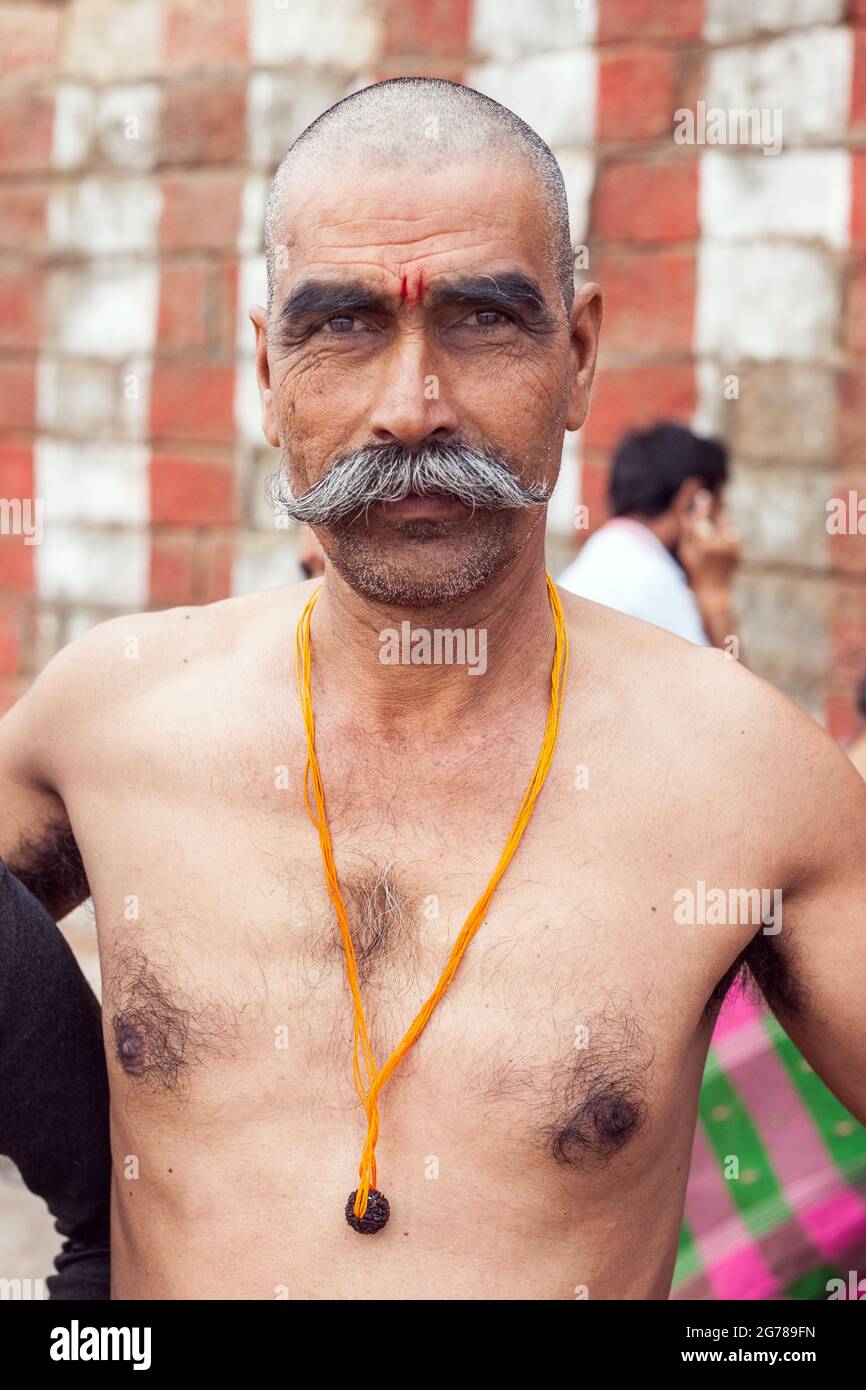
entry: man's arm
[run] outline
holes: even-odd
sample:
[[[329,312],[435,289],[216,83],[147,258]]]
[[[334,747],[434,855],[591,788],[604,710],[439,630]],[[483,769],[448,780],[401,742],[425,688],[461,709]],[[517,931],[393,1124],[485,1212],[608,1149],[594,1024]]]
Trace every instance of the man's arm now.
[[[88,671],[99,648],[99,638],[89,635],[59,652],[25,693],[0,721],[0,858],[57,920],[90,896],[86,875],[58,787],[61,769],[80,735],[79,710],[93,695],[88,690]]]
[[[760,769],[766,792],[754,811],[770,840],[767,849],[771,858],[783,861],[781,930],[761,937],[768,1003],[790,1037],[827,1086],[860,1122],[866,1124],[866,787],[838,746],[809,718],[796,711],[775,691],[772,700],[781,716],[773,725],[774,735]]]

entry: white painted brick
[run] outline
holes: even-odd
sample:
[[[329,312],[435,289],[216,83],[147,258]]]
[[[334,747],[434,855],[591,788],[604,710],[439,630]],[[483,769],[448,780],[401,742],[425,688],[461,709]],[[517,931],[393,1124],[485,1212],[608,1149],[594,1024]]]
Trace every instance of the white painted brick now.
[[[699,212],[703,234],[715,238],[736,240],[775,237],[821,240],[838,251],[848,247],[851,204],[851,159],[847,150],[790,150],[770,159],[758,154],[708,150],[701,154]]]
[[[696,407],[691,420],[691,429],[700,436],[725,437],[725,426],[729,404],[724,395],[725,367],[714,359],[696,359],[695,368],[696,394]]]
[[[505,61],[513,61],[533,52],[566,49],[595,41],[598,18],[598,0],[582,0],[581,4],[572,0],[525,0],[474,0],[471,27],[471,50],[474,55]]]
[[[147,532],[121,533],[80,526],[66,527],[54,525],[47,518],[45,540],[34,550],[38,595],[46,601],[107,604],[131,610],[142,609],[147,603],[150,546]]]
[[[830,491],[827,477],[819,472],[806,472],[772,469],[747,470],[735,468],[726,490],[726,500],[743,549],[751,564],[790,567],[793,558],[797,565],[823,570],[827,560],[826,504]]]
[[[467,75],[467,83],[503,104],[524,120],[550,145],[591,145],[595,131],[597,64],[594,49],[579,49],[535,56],[512,64],[490,62],[472,66]]]
[[[159,284],[159,270],[156,264],[124,265],[101,263],[78,269],[62,269],[51,272],[48,285],[46,347],[67,354],[115,360],[152,352],[155,337]]]
[[[589,225],[590,205],[595,178],[595,159],[589,150],[555,150],[554,153],[560,166],[565,184],[569,210],[570,234],[572,246],[586,244]]]
[[[34,470],[37,495],[45,499],[45,535],[55,526],[63,527],[73,524],[100,524],[147,525],[149,511],[149,493],[148,476],[149,450],[145,444],[86,442],[41,438],[37,439],[34,449]]]
[[[242,191],[240,227],[237,244],[237,250],[241,256],[253,256],[262,254],[264,243],[264,224],[269,185],[269,179],[263,175],[255,174],[246,178]]]
[[[42,431],[93,440],[103,438],[129,442],[146,438],[149,422],[151,363],[149,359],[132,359],[120,364],[98,362],[43,356],[37,365],[37,424]]]
[[[47,357],[39,361],[37,369],[37,424],[40,429],[54,432],[71,431],[93,438],[112,433],[117,415],[118,384],[114,366],[102,363],[84,363]]]
[[[157,161],[158,154],[161,93],[159,88],[151,83],[112,87],[99,94],[96,105],[95,122],[95,139],[98,152],[102,159],[115,167],[143,171],[153,168]]]
[[[55,91],[52,161],[57,169],[69,169],[81,167],[89,160],[96,129],[97,96],[93,89],[72,83],[59,83]]]
[[[762,44],[717,51],[709,59],[706,88],[702,96],[708,107],[728,109],[782,109],[782,148],[792,143],[844,140],[847,130],[853,62],[852,34],[850,28],[839,26],[792,33]],[[769,161],[773,156],[761,156]]]
[[[99,255],[146,251],[156,247],[163,195],[158,184],[154,179],[129,179],[89,177],[72,184],[59,185],[53,189],[48,202],[47,219],[49,239],[56,250]]]
[[[296,531],[275,530],[269,534],[246,533],[239,537],[233,568],[232,583],[232,594],[241,594],[266,589],[281,587],[298,582],[302,577],[298,565]]]
[[[97,610],[86,608],[74,608],[67,613],[65,628],[65,636],[66,642],[72,642],[84,636],[94,627],[105,620],[105,614]]]
[[[262,410],[255,369],[255,359],[250,356],[238,357],[236,362],[234,392],[234,409],[236,429],[239,442],[243,445],[260,446],[266,443],[262,430]]]
[[[742,0],[706,0],[704,28],[704,35],[710,42],[717,43],[739,39],[762,32],[782,32],[788,29],[808,25],[831,24],[843,19],[845,9],[844,0],[751,0],[745,5]]]
[[[65,74],[101,82],[129,79],[159,73],[162,63],[165,7],[150,0],[70,0],[64,12],[61,68]]]
[[[254,304],[267,306],[267,281],[265,255],[243,257],[239,262],[238,275],[236,342],[237,351],[242,355],[252,357],[255,351],[255,340],[254,329],[249,317],[249,307]]]
[[[548,506],[547,521],[547,530],[550,534],[574,538],[574,521],[579,489],[578,435],[574,432],[566,432],[564,440],[560,470],[556,485]]]
[[[752,245],[732,246],[704,240],[699,250],[695,340],[695,351],[719,355],[725,361],[741,358],[769,361],[776,358],[803,361],[824,358],[833,352],[835,330],[840,311],[840,281],[829,259],[817,250],[785,245]]]
[[[359,66],[374,63],[379,54],[382,37],[381,11],[374,0],[340,0],[322,5],[321,0],[250,0],[250,52],[252,65],[275,66],[295,62],[354,70]]]
[[[250,79],[247,90],[247,119],[249,160],[252,164],[274,169],[296,137],[324,111],[348,93],[343,79],[331,74],[256,72]]]

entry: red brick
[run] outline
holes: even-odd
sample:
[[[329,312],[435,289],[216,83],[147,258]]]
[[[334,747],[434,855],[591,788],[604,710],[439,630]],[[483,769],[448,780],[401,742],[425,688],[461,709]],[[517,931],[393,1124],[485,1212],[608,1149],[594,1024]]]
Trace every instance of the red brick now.
[[[181,526],[201,526],[230,525],[236,520],[234,472],[230,465],[155,452],[151,460],[150,473],[151,498],[150,511],[152,523]]]
[[[34,585],[34,562],[35,546],[26,544],[23,536],[0,534],[0,588],[21,592],[32,592]],[[30,447],[0,442],[0,497],[7,499],[19,499],[32,498],[34,485],[32,451]]]
[[[197,603],[210,603],[218,601],[231,595],[232,589],[232,576],[235,548],[233,538],[215,535],[204,535],[199,540],[199,547],[197,559]]]
[[[163,162],[170,164],[202,164],[241,161],[246,157],[246,84],[242,82],[187,82],[166,88],[161,123],[161,153]]]
[[[29,446],[0,441],[0,496],[7,498],[32,498],[34,482],[32,451]]]
[[[17,349],[36,348],[39,340],[39,306],[42,282],[39,273],[33,270],[7,267],[0,269],[0,345]]]
[[[239,175],[192,172],[166,178],[163,184],[163,209],[159,239],[164,248],[174,250],[235,248],[238,235],[243,181]]]
[[[31,172],[50,168],[53,133],[54,104],[52,99],[43,93],[31,92],[27,94],[4,95],[0,100],[0,172]]]
[[[851,219],[851,241],[854,246],[866,246],[866,152],[851,152],[851,194],[852,198]]]
[[[696,405],[694,370],[691,362],[672,364],[656,364],[624,368],[608,367],[597,374],[593,389],[588,417],[581,434],[585,446],[611,452],[627,430],[644,427],[660,419],[672,419],[688,424]]]
[[[849,124],[855,128],[866,124],[866,29],[856,26],[853,30],[853,68]]]
[[[158,354],[202,351],[206,347],[208,339],[208,292],[209,270],[202,266],[164,265],[161,272],[157,341]]]
[[[21,666],[21,658],[19,626],[15,606],[5,604],[0,607],[0,677],[18,676]]]
[[[27,3],[0,3],[0,51],[3,57],[4,74],[49,72],[56,68],[60,23],[60,9],[54,5]]]
[[[234,370],[230,367],[203,365],[170,365],[156,363],[153,370],[151,394],[151,425],[153,437],[157,439],[182,439],[200,441],[230,441],[234,434],[233,404],[234,392]]]
[[[581,503],[588,508],[589,532],[596,530],[607,517],[607,496],[609,471],[607,463],[594,456],[588,455],[581,459]],[[587,538],[587,532],[582,532],[582,540]]]
[[[25,692],[26,684],[22,682],[2,682],[0,685],[0,717],[8,711],[20,697]]]
[[[705,0],[600,0],[598,41],[602,43],[615,40],[633,40],[667,38],[677,40],[702,39]]]
[[[149,589],[151,602],[154,607],[195,603],[195,536],[189,532],[170,535],[151,533]]]
[[[856,355],[866,355],[866,262],[861,261],[855,266],[848,281],[845,304],[844,331],[844,346],[849,353]]]
[[[216,352],[228,352],[233,355],[236,338],[237,322],[238,268],[235,261],[213,269],[209,285],[208,324],[211,349]]]
[[[605,315],[601,341],[604,353],[626,353],[645,356],[660,352],[691,354],[695,290],[695,258],[694,254],[667,251],[639,253],[629,251],[603,252],[597,277],[605,295]]]
[[[46,238],[46,228],[45,215],[48,192],[44,186],[35,185],[7,184],[0,187],[0,250],[24,250],[30,253],[43,249]]]
[[[698,164],[695,158],[662,164],[627,161],[604,165],[600,171],[596,188],[593,222],[593,233],[604,238],[639,241],[694,239],[699,235],[697,210],[698,194]]]
[[[209,0],[203,5],[200,0],[168,0],[164,49],[167,70],[172,72],[238,66],[247,60],[249,19],[246,5],[235,0]]]
[[[599,67],[599,98],[598,137],[604,141],[648,140],[672,131],[677,89],[675,63],[672,53],[654,48],[648,48],[619,54],[602,55]]]
[[[855,367],[841,373],[839,380],[837,421],[838,455],[843,464],[856,466],[866,453],[866,369]]]
[[[35,418],[35,374],[33,366],[29,364],[21,364],[11,361],[1,361],[0,366],[0,427],[6,430],[32,430]]]
[[[385,56],[397,56],[408,53],[463,55],[468,45],[472,0],[397,0],[387,4],[385,23]],[[404,75],[413,75],[407,71]]]
[[[854,528],[854,534],[828,533],[828,552],[831,567],[837,571],[860,576],[866,576],[866,474],[859,459],[849,470],[828,480],[826,498],[841,499],[845,504],[848,527]],[[854,494],[855,507],[853,515],[848,504],[850,493]]]

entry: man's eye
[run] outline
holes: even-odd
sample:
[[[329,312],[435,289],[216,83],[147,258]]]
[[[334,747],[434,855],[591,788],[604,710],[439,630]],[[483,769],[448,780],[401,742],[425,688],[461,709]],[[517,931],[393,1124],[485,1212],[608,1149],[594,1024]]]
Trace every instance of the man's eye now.
[[[473,325],[483,328],[496,328],[509,322],[509,317],[500,311],[490,310],[481,310],[475,312],[471,317],[471,321]]]
[[[353,330],[353,325],[360,324],[361,321],[350,315],[336,315],[325,321],[321,326],[323,330],[329,333],[340,334],[350,334]]]

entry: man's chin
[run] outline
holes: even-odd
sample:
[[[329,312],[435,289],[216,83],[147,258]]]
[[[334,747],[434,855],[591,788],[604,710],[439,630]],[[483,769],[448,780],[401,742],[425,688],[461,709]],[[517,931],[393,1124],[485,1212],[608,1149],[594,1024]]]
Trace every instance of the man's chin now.
[[[475,515],[473,527],[446,517],[412,517],[375,528],[338,527],[326,535],[320,534],[327,555],[339,573],[355,592],[371,601],[408,607],[426,607],[453,603],[482,589],[512,563],[518,549],[516,513],[504,512]]]

